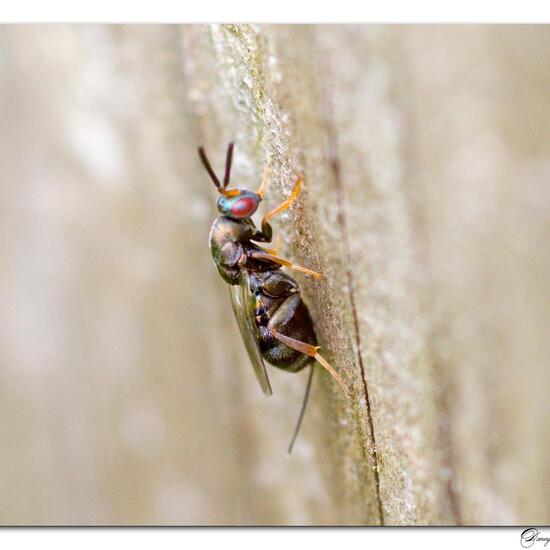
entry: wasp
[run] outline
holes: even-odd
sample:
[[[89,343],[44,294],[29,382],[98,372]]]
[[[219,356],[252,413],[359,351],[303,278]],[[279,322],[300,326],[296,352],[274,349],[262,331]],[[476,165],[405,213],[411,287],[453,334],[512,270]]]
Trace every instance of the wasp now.
[[[203,148],[199,147],[199,157],[220,195],[217,201],[217,208],[221,215],[213,222],[209,237],[210,250],[217,269],[222,279],[230,285],[230,295],[235,316],[246,348],[259,383],[264,394],[271,395],[272,391],[264,360],[273,366],[289,372],[298,372],[310,364],[310,370],[305,394],[297,424],[288,450],[290,454],[301,424],[309,396],[314,370],[315,361],[328,371],[347,394],[347,390],[340,376],[320,354],[316,336],[308,309],[301,297],[299,285],[294,278],[281,270],[283,266],[303,273],[310,277],[321,278],[319,273],[279,257],[277,249],[264,248],[258,243],[271,243],[274,234],[269,221],[290,207],[300,192],[302,180],[298,178],[290,197],[263,216],[259,229],[251,218],[263,200],[269,177],[269,169],[266,165],[260,187],[256,192],[239,188],[229,188],[234,144],[230,143],[227,150],[224,179],[220,182],[209,161]]]

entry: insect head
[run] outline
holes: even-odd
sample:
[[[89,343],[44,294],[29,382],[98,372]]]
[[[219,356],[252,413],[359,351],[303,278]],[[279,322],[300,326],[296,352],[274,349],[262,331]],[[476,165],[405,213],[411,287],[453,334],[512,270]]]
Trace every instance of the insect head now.
[[[258,207],[263,197],[263,192],[258,193],[244,189],[226,189],[229,183],[231,170],[233,151],[233,143],[230,143],[227,153],[224,179],[222,185],[212,168],[203,148],[199,148],[199,155],[206,169],[220,194],[217,204],[218,211],[222,214],[233,219],[241,219],[248,218],[254,214]]]

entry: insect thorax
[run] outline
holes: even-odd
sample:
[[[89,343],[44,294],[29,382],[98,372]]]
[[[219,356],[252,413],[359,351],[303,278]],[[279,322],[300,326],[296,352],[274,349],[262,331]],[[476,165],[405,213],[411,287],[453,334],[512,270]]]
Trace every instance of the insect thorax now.
[[[281,267],[271,262],[259,261],[250,257],[251,252],[262,252],[261,248],[249,240],[261,234],[250,219],[235,220],[226,216],[220,216],[214,222],[211,229],[209,238],[211,254],[221,277],[229,284],[234,285],[240,284],[240,270],[245,267],[258,271],[277,270]]]
[[[214,222],[211,229],[209,240],[212,257],[220,275],[228,284],[234,285],[239,284],[240,272],[240,264],[242,256],[245,252],[245,248],[251,244],[249,240],[253,232],[253,227],[244,220],[235,220],[225,216],[220,216]]]

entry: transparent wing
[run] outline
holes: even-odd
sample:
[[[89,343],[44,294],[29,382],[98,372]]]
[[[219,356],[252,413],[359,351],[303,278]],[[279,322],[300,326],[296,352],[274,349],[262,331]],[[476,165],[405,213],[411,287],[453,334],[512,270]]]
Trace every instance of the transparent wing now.
[[[272,391],[265,365],[258,344],[258,329],[254,320],[254,304],[253,297],[250,291],[248,273],[243,270],[240,285],[234,285],[230,287],[231,300],[236,319],[246,348],[256,375],[262,390],[267,395],[272,395]]]

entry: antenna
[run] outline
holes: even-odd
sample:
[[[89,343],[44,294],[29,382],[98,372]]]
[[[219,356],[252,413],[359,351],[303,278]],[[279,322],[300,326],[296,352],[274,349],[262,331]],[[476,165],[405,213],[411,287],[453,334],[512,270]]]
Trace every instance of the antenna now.
[[[288,449],[287,454],[290,455],[292,451],[295,442],[300,429],[306,408],[308,402],[314,371],[314,363],[312,363],[310,367],[310,371],[307,384],[305,393],[302,405],[296,426]]]
[[[220,193],[222,189],[220,182],[212,168],[212,167],[207,157],[203,147],[199,147],[198,151],[202,162],[205,168],[209,174],[215,185]]]
[[[232,141],[228,146],[226,160],[225,170],[225,174],[223,184],[223,188],[225,189],[229,183],[232,163],[232,159],[234,144]]]

